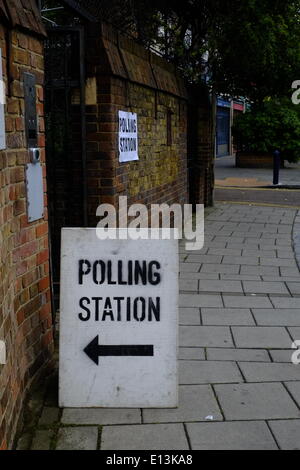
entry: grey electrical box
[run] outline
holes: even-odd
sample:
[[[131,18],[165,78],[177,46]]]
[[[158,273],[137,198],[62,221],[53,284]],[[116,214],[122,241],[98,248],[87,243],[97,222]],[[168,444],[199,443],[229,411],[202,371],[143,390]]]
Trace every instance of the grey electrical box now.
[[[26,183],[27,197],[28,219],[28,223],[33,222],[42,218],[44,213],[44,199],[43,180],[42,167],[40,163],[36,162],[36,163],[27,164],[26,169]]]
[[[25,72],[24,75],[24,90],[25,112],[25,127],[27,142],[27,146],[32,148],[36,148],[38,144],[38,138],[37,120],[36,97],[36,78],[33,74]]]

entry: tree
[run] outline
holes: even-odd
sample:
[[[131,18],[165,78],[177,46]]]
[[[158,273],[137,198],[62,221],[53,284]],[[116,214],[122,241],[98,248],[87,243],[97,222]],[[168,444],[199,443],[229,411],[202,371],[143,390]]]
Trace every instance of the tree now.
[[[216,92],[247,96],[256,103],[262,103],[265,97],[285,95],[289,92],[293,81],[300,78],[300,0],[181,0],[180,2],[172,0],[120,0],[77,0],[77,4],[83,6],[99,19],[110,22],[118,28],[131,34],[148,46],[152,46],[179,67],[188,80],[196,82],[206,76],[208,83]],[[66,3],[58,0],[54,3]]]

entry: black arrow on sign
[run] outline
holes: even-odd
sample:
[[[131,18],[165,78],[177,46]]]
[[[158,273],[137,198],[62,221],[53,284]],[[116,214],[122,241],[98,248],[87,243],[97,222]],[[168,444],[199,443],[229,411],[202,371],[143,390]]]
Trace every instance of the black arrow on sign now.
[[[99,346],[99,338],[97,335],[83,350],[87,355],[95,364],[99,365],[99,356],[154,356],[154,349],[153,345],[109,345]]]

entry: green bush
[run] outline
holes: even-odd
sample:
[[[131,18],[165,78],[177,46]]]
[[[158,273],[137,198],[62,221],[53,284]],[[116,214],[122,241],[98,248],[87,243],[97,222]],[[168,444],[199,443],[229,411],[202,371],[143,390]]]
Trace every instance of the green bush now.
[[[276,149],[280,150],[283,159],[293,162],[297,162],[300,158],[300,106],[294,105],[288,99],[279,101],[271,100],[264,102],[262,107],[248,111],[244,114],[237,117],[232,130],[236,148],[240,151],[259,153],[273,153]]]

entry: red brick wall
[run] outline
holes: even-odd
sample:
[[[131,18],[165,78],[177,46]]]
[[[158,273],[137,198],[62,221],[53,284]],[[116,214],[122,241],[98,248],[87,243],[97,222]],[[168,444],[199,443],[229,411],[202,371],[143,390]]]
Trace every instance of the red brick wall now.
[[[7,149],[0,152],[0,339],[6,341],[7,353],[7,365],[0,365],[0,449],[11,448],[26,391],[39,370],[46,363],[53,348],[51,309],[49,282],[49,262],[47,208],[45,207],[44,219],[28,224],[25,179],[25,166],[29,161],[24,126],[24,101],[23,72],[27,71],[36,75],[37,89],[37,105],[39,131],[38,140],[45,177],[45,146],[43,104],[43,86],[44,70],[42,41],[28,34],[15,30],[11,31],[10,67],[8,69],[8,37],[6,29],[0,25],[0,45],[3,57],[3,70],[7,92],[7,102],[5,106]],[[44,179],[45,205],[47,206],[46,184]],[[8,89],[9,76],[11,81],[11,97]]]

